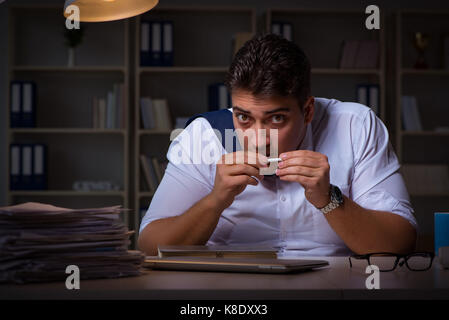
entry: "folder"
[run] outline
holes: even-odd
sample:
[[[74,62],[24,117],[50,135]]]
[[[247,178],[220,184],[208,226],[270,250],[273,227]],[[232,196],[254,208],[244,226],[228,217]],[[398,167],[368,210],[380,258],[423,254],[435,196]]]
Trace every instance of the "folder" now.
[[[281,30],[281,23],[275,22],[273,22],[271,28],[271,33],[279,35],[282,35]]]
[[[293,39],[293,27],[291,23],[277,22],[273,22],[271,26],[271,33],[279,35],[290,41],[294,40]]]
[[[380,105],[379,98],[379,86],[376,84],[359,84],[361,85],[357,85],[356,94],[357,98],[357,102],[366,106],[370,107],[376,114],[377,115],[379,115],[379,109]]]
[[[208,97],[209,111],[211,111],[230,108],[231,104],[231,98],[229,93],[225,85],[221,83],[216,83],[218,84],[211,84],[208,89]]]
[[[35,144],[33,147],[33,164],[32,181],[33,181],[32,185],[34,190],[47,190],[47,179],[46,156],[46,146],[42,144]]]
[[[33,152],[33,146],[28,144],[24,144],[26,145],[22,145],[21,160],[21,181],[22,181],[21,185],[21,189],[24,190],[32,190],[32,174]]]
[[[11,144],[10,147],[10,190],[20,190],[21,188],[21,146],[17,144]]]
[[[376,115],[379,115],[379,86],[377,85],[370,85],[368,88],[368,106],[374,111]]]
[[[150,23],[148,22],[141,22],[140,43],[140,54],[141,66],[150,66],[151,64],[150,42]]]
[[[150,38],[151,54],[150,65],[153,66],[161,66],[162,64],[162,40],[161,23],[159,22],[153,22],[151,23]]]
[[[21,118],[22,90],[22,86],[20,82],[16,81],[12,81],[10,87],[10,127],[12,128],[16,128],[21,126]]]
[[[294,40],[293,39],[293,28],[291,23],[283,23],[282,26],[282,36],[286,39],[290,41]]]
[[[164,66],[173,66],[173,23],[171,22],[164,22],[162,25],[162,63],[160,63]]]
[[[34,82],[22,82],[22,114],[21,127],[35,127],[35,95],[36,87]]]

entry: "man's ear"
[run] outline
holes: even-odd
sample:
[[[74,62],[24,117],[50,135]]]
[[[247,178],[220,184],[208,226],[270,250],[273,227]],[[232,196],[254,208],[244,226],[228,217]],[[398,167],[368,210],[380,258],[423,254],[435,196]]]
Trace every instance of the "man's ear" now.
[[[314,113],[314,97],[312,96],[310,96],[307,100],[304,106],[303,112],[304,116],[304,120],[306,124],[308,124],[312,121]]]

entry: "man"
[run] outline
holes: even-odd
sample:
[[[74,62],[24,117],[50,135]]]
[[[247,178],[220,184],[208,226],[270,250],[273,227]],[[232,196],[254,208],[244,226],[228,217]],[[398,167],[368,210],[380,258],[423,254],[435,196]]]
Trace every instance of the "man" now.
[[[400,166],[389,142],[388,132],[383,124],[369,108],[359,104],[312,97],[310,91],[310,64],[302,50],[293,43],[278,36],[269,34],[255,37],[246,43],[237,53],[230,67],[226,81],[232,97],[232,125],[239,130],[243,149],[235,152],[225,149],[215,134],[205,134],[225,117],[212,120],[207,116],[199,117],[192,121],[170,146],[167,156],[170,161],[162,181],[141,224],[138,246],[149,255],[155,255],[159,244],[183,244],[262,244],[279,248],[281,255],[346,255],[352,253],[388,252],[403,253],[414,251],[417,226],[402,177],[398,171]],[[281,160],[274,176],[262,176],[260,170],[267,166],[267,155],[274,156],[270,153],[275,142]],[[267,130],[266,137],[261,136],[241,138],[242,132]],[[213,153],[221,160],[216,163],[206,159]],[[278,139],[273,142],[270,133],[276,130]]]

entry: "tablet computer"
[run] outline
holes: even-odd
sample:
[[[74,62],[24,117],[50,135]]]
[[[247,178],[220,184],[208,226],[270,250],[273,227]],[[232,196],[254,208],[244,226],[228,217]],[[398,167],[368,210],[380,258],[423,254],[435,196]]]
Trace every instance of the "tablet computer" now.
[[[267,259],[251,258],[224,258],[202,257],[167,257],[161,258],[157,256],[146,256],[143,266],[150,269],[188,271],[202,271],[225,272],[238,272],[261,273],[288,273],[299,272],[324,267],[329,265],[328,261],[322,260],[288,259],[283,259],[271,258]]]

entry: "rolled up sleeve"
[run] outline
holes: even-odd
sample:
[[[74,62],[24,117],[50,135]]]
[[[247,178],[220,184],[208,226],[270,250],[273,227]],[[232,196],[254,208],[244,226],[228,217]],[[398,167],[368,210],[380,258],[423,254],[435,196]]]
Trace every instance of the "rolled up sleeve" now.
[[[221,144],[217,145],[218,139],[212,135],[200,135],[209,138],[201,140],[195,139],[192,133],[192,128],[197,125],[200,130],[210,129],[209,123],[204,119],[198,118],[191,123],[170,145],[167,155],[169,162],[163,177],[154,195],[147,211],[140,224],[140,233],[150,223],[159,219],[181,215],[196,203],[210,193],[213,187],[215,172],[215,164],[195,163],[194,158],[198,156],[193,152],[201,152],[206,144],[211,150],[210,144],[214,146],[217,153],[221,156],[222,149]],[[184,153],[181,157],[177,158],[180,153]],[[195,143],[200,144],[195,146]]]
[[[360,134],[353,136],[357,137],[354,142],[354,152],[356,156],[353,176],[351,188],[351,198],[358,204],[367,209],[391,212],[405,218],[415,229],[419,229],[413,213],[414,213],[404,181],[399,171],[400,166],[397,158],[389,140],[388,131],[380,119],[370,110],[364,120],[361,128],[357,128]]]

